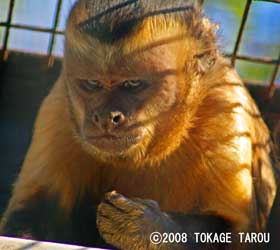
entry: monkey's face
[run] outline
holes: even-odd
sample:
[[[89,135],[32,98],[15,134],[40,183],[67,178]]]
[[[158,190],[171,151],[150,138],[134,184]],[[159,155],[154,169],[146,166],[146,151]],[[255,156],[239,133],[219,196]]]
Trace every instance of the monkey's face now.
[[[172,110],[177,98],[177,87],[180,80],[180,74],[177,68],[177,55],[172,48],[163,46],[134,56],[122,57],[112,55],[109,65],[108,64],[104,70],[103,66],[84,58],[78,63],[67,63],[68,58],[66,56],[66,65],[67,79],[69,94],[72,110],[72,116],[75,121],[78,133],[84,142],[100,152],[111,154],[120,154],[124,155],[136,149],[144,155],[152,142],[157,131],[162,130],[168,136],[168,126],[172,118]],[[76,57],[75,62],[79,62]]]
[[[177,19],[181,17],[175,18],[162,15],[149,17],[139,23],[126,35],[115,40],[104,39],[103,35],[109,33],[111,38],[123,34],[123,30],[110,33],[111,28],[119,23],[117,19],[121,13],[107,17],[96,23],[88,15],[87,5],[81,2],[74,9],[69,19],[66,34],[66,40],[63,75],[66,83],[71,114],[79,137],[91,152],[113,156],[119,155],[135,159],[139,162],[145,158],[152,161],[164,157],[177,148],[186,135],[187,127],[192,123],[187,120],[188,114],[186,99],[199,75],[198,65],[202,65],[201,72],[206,70],[202,62],[211,60],[202,60],[198,64],[198,58],[204,58],[204,53],[215,48],[208,42],[207,37],[212,37],[211,28],[208,22],[195,23],[195,30]],[[107,25],[103,30],[100,26],[104,21]],[[204,39],[202,29],[207,33]],[[136,9],[132,14],[137,13]]]

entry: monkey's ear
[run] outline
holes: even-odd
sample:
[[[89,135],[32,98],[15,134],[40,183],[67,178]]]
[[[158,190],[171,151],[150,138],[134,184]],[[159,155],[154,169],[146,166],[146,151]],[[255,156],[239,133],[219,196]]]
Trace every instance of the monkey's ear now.
[[[191,2],[193,6],[197,8],[201,8],[204,2],[204,0],[192,0],[189,2]]]
[[[204,0],[196,0],[197,4],[197,5],[202,6],[204,2]]]
[[[215,65],[217,56],[217,52],[216,50],[212,50],[194,56],[194,57],[196,60],[197,73],[198,71],[200,74],[204,74],[206,73]]]
[[[218,51],[216,47],[216,42],[215,35],[219,29],[219,25],[212,23],[209,19],[204,17],[202,20],[203,29],[205,34],[206,34],[206,38],[203,39],[209,42],[205,45],[206,49],[205,49],[201,52],[195,55],[194,58],[196,59],[197,71],[202,74],[206,73],[215,65],[217,57]]]

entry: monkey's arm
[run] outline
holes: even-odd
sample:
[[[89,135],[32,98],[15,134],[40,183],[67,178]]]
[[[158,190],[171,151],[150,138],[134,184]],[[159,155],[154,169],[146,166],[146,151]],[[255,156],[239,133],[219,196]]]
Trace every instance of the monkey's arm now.
[[[62,208],[59,207],[57,200],[53,197],[47,197],[44,191],[36,193],[24,200],[20,200],[19,196],[16,194],[10,202],[10,205],[5,214],[1,222],[1,227],[0,231],[1,235],[38,240],[61,241],[71,238],[69,236],[71,230],[69,220],[65,216]]]
[[[96,225],[96,206],[92,200],[88,197],[85,197],[77,202],[70,213],[66,213],[59,203],[58,196],[50,196],[42,192],[26,200],[20,202],[19,200],[15,201],[11,200],[10,206],[1,221],[0,234],[11,237],[26,238],[36,240],[50,241],[88,246],[95,246],[113,249],[112,247],[105,243],[103,239],[99,235]]]
[[[84,186],[87,181],[82,179],[84,175],[89,178],[89,174],[83,175],[81,171],[88,171],[89,164],[87,155],[80,148],[79,144],[74,141],[72,131],[69,127],[70,122],[68,114],[65,109],[66,105],[62,82],[59,80],[50,94],[45,100],[39,112],[35,125],[35,129],[31,144],[20,173],[15,185],[9,204],[2,218],[0,225],[0,234],[8,236],[27,238],[31,238],[37,240],[47,240],[73,243],[83,245],[102,245],[95,225],[96,211],[96,204],[90,199],[84,202]],[[83,199],[77,199],[77,192]]]

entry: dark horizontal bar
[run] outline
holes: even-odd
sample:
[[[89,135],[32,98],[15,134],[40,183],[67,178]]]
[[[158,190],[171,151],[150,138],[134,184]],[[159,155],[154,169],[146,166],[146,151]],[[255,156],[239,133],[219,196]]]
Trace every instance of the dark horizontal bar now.
[[[280,64],[280,60],[278,59],[273,59],[266,57],[261,58],[253,57],[245,55],[236,55],[236,59],[241,60],[253,62],[257,63],[270,64],[274,65],[278,65]],[[230,57],[230,58],[234,55],[230,54],[225,54],[226,57]]]
[[[267,88],[268,86],[268,82],[266,81],[253,80],[249,80],[243,79],[243,81],[246,85],[250,85],[251,83],[251,85],[262,86]]]
[[[257,2],[258,1],[268,2],[277,3],[279,4],[280,2],[280,0],[253,0]]]
[[[15,28],[27,30],[34,31],[43,32],[59,34],[63,35],[65,33],[62,31],[56,30],[48,28],[39,27],[28,25],[17,24],[13,23],[15,24],[10,24],[6,22],[0,22],[0,26],[8,27],[11,28]]]

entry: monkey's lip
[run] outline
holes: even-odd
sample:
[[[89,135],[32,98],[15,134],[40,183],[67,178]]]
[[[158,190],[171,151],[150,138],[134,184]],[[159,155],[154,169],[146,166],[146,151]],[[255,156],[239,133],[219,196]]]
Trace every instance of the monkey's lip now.
[[[120,136],[118,136],[110,134],[104,134],[102,135],[92,135],[86,136],[87,141],[101,150],[111,152],[118,152],[126,150],[132,146],[137,144],[142,140],[143,136],[142,134],[131,134]]]
[[[130,135],[118,136],[110,134],[102,134],[104,135],[92,136],[87,136],[88,139],[96,140],[98,139],[115,140],[132,139],[137,139],[137,138],[142,136],[140,135]]]

